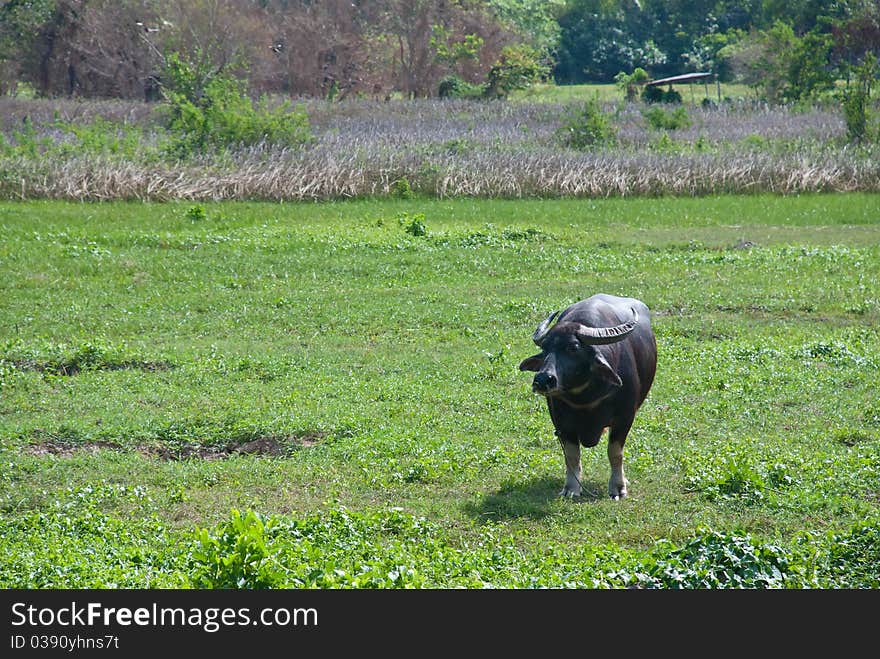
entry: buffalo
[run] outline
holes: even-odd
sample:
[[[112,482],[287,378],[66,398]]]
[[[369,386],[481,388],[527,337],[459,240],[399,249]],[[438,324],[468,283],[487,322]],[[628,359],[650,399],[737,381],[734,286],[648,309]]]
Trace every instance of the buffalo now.
[[[627,496],[627,483],[623,467],[623,448],[637,411],[646,398],[654,379],[657,360],[656,340],[651,327],[649,308],[638,299],[597,294],[547,316],[531,337],[542,351],[522,361],[519,370],[535,372],[532,390],[545,397],[553,424],[565,456],[566,478],[560,497],[576,497],[581,495],[580,446],[591,447],[597,444],[605,428],[609,429],[608,454],[611,470],[608,493],[615,500]]]

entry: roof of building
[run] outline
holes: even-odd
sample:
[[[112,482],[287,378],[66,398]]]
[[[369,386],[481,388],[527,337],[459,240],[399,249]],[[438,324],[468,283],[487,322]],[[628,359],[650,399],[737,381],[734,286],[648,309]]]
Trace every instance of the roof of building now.
[[[715,74],[708,72],[695,72],[649,81],[645,86],[651,86],[665,84],[670,84],[682,82],[690,82],[695,80],[699,80],[711,77]]]

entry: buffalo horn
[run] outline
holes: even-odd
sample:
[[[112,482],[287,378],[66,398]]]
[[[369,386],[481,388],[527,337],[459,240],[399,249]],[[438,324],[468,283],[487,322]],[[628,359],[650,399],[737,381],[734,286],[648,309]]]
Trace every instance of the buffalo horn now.
[[[638,321],[638,314],[635,308],[631,308],[633,315],[632,320],[626,322],[612,327],[595,328],[582,325],[577,329],[577,335],[584,343],[592,345],[608,344],[620,341],[632,332],[636,328]]]
[[[558,310],[553,312],[543,321],[538,326],[532,337],[535,344],[540,347],[546,335],[549,331],[551,323],[560,312]]]

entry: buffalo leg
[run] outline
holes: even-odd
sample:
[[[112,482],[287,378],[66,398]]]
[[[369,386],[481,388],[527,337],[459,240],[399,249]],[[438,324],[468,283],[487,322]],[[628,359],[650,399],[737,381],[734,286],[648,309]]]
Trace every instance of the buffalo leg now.
[[[566,478],[565,485],[558,496],[571,498],[580,496],[581,492],[581,486],[580,482],[581,474],[580,451],[580,445],[575,437],[574,442],[563,439],[561,442],[565,456],[566,472]]]
[[[611,469],[608,491],[611,498],[615,500],[628,496],[627,488],[628,482],[625,476],[623,465],[623,454],[625,441],[632,424],[633,419],[623,424],[611,428],[609,433],[608,450],[608,456]]]

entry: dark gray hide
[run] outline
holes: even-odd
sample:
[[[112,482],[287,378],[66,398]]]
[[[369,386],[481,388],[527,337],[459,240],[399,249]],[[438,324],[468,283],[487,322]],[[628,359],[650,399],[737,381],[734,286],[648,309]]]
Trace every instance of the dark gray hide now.
[[[609,428],[608,453],[611,470],[608,493],[614,500],[627,495],[627,483],[623,469],[623,447],[637,411],[647,396],[655,375],[657,357],[656,342],[650,323],[650,310],[638,299],[598,294],[572,305],[559,314],[556,324],[551,325],[558,312],[552,314],[538,326],[532,338],[542,351],[520,363],[520,371],[534,371],[533,391],[546,397],[550,415],[563,448],[566,462],[566,483],[561,496],[579,496],[581,492],[580,475],[580,446],[592,447],[597,444],[604,429]]]

